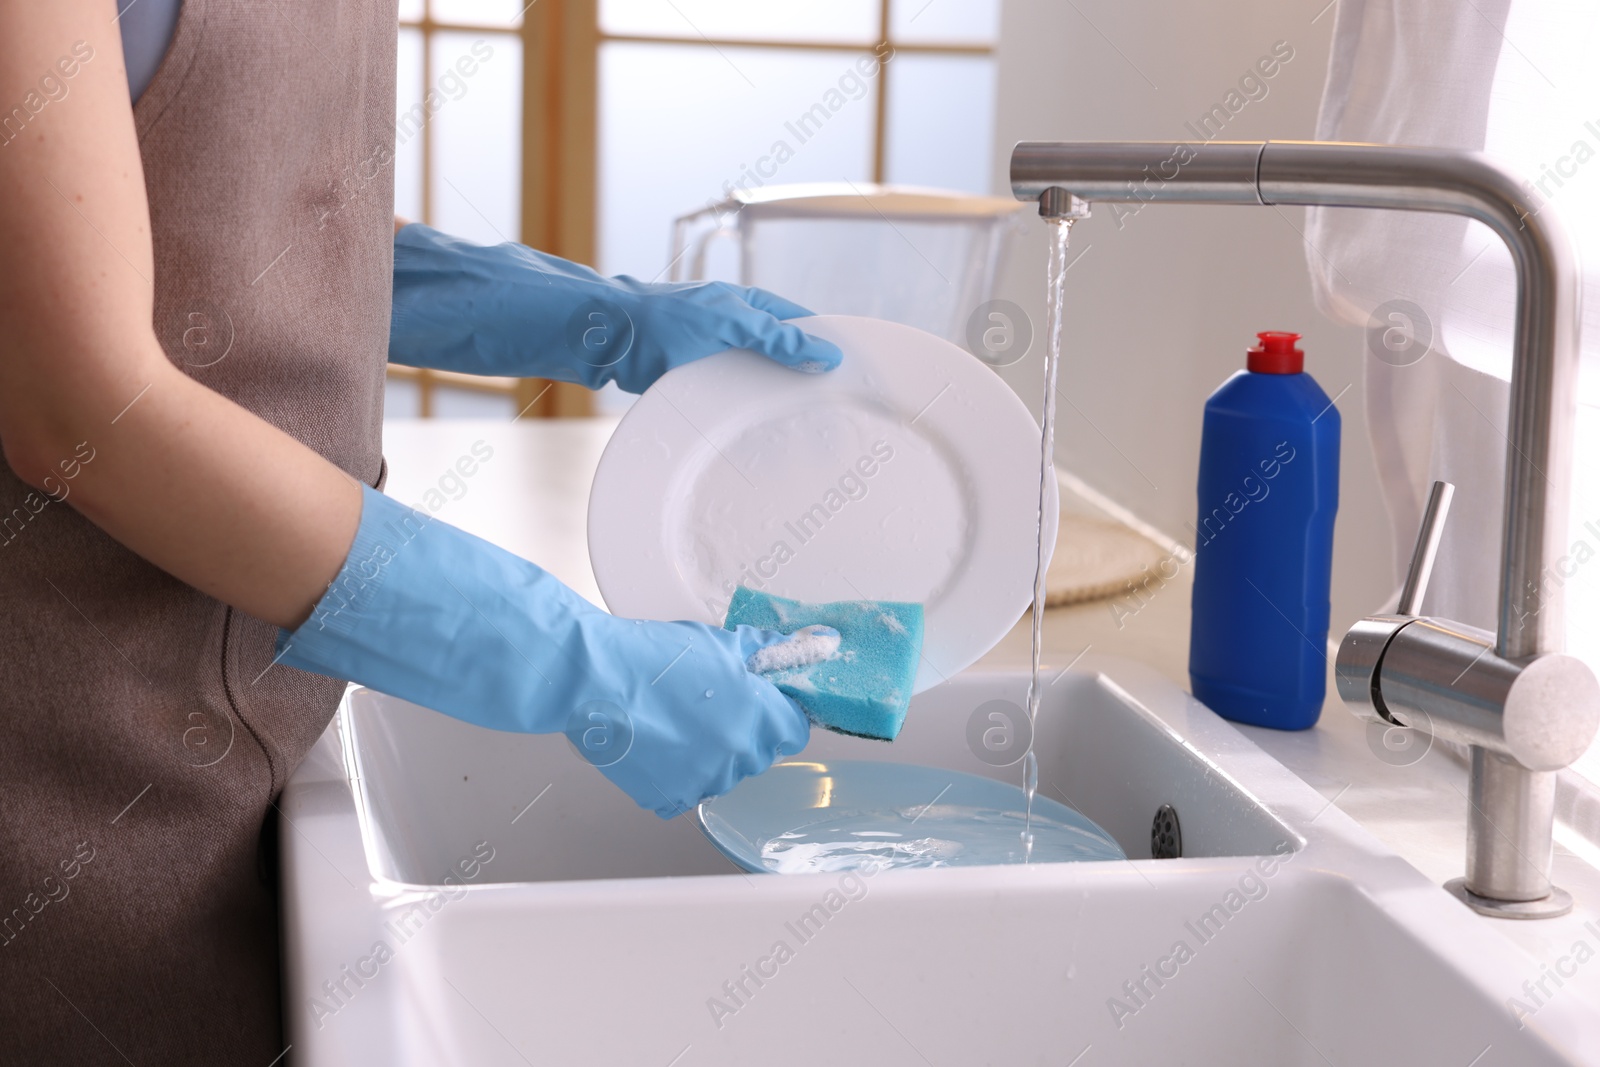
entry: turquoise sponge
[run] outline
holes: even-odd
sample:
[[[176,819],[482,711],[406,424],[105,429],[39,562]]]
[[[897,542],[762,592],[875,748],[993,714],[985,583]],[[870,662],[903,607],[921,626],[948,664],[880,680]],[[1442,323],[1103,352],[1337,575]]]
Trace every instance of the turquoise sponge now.
[[[897,737],[908,708],[919,661],[924,629],[922,605],[911,603],[851,601],[822,604],[808,604],[753,591],[741,586],[735,591],[723,626],[731,630],[742,624],[791,634],[805,627],[829,627],[838,632],[838,653],[830,658],[802,666],[784,667],[762,673],[782,692],[796,701],[814,722],[835,732],[889,741]]]

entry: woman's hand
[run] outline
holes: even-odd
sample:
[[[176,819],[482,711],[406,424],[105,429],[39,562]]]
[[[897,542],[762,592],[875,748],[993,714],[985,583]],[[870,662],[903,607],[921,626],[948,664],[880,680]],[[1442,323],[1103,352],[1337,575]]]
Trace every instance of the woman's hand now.
[[[627,620],[603,612],[534,564],[369,489],[351,556],[306,623],[280,635],[277,660],[289,666],[348,679],[487,728],[532,733],[565,732],[577,751],[642,806],[668,819],[766,769],[776,758],[803,750],[809,737],[810,721],[797,705],[746,666],[755,651],[789,639],[779,633],[745,626],[729,631],[701,623]]]
[[[833,343],[810,336],[792,322],[811,312],[764,290],[713,282],[675,284],[645,283],[625,276],[609,279],[588,268],[511,243],[482,247],[413,223],[397,231],[390,359],[395,363],[480,374],[551,378],[597,388],[613,380],[626,392],[641,393],[671,368],[732,348],[748,348],[799,372],[820,373],[837,367],[843,356]]]

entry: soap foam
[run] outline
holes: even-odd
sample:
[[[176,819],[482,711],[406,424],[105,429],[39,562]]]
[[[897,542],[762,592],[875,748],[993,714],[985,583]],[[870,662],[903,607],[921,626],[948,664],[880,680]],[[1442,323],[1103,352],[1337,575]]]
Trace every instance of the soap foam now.
[[[838,630],[820,624],[805,627],[795,632],[788,640],[756,651],[747,660],[747,669],[758,674],[788,671],[811,666],[838,656],[842,636]]]
[[[750,657],[749,666],[801,706],[815,723],[838,732],[888,741],[896,737],[905,717],[920,658],[923,618],[921,605],[890,602],[852,601],[809,605],[740,587],[736,589],[724,624],[728,629],[743,625],[809,634],[796,642],[771,646]],[[824,629],[829,635],[822,644],[817,637]]]

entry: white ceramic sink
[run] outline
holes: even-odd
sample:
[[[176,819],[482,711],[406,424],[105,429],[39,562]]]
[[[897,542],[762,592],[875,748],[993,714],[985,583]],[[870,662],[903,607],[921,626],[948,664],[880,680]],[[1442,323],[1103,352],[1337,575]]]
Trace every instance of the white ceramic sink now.
[[[1126,661],[1088,657],[1046,689],[1038,736],[1042,788],[1088,815],[1119,839],[1130,861],[807,876],[742,875],[704,839],[688,816],[665,823],[640,810],[571,751],[563,737],[519,737],[480,729],[359,689],[282,798],[286,1009],[294,1060],[301,1065],[578,1064],[593,1065],[916,1064],[1440,1064],[1452,1067],[1600,1062],[1590,1008],[1555,999],[1522,1030],[1504,1002],[1539,966],[1233,729],[1152,671]],[[1023,701],[1025,676],[973,670],[917,698],[900,741],[890,745],[817,733],[803,758],[847,757],[903,760],[1016,780],[1019,768],[990,768],[968,745],[969,720],[989,700]],[[1163,803],[1179,812],[1185,858],[1150,860],[1150,820]]]

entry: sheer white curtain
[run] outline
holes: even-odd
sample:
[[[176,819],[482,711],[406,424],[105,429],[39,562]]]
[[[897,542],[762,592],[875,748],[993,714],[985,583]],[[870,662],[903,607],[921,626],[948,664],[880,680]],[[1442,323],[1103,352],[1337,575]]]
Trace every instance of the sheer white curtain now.
[[[1368,327],[1365,385],[1374,450],[1389,511],[1398,570],[1407,563],[1429,486],[1436,477],[1457,483],[1457,495],[1425,610],[1490,629],[1494,627],[1515,275],[1503,244],[1480,224],[1441,216],[1315,209],[1308,218],[1307,253],[1320,306],[1330,317]],[[1415,144],[1485,150],[1522,172],[1546,210],[1564,218],[1582,262],[1600,263],[1600,6],[1559,0],[1341,0],[1317,136],[1321,139]],[[1544,579],[1566,591],[1569,648],[1600,671],[1600,273],[1585,272],[1578,447],[1568,554]],[[1579,770],[1600,781],[1600,751],[1591,751]]]

